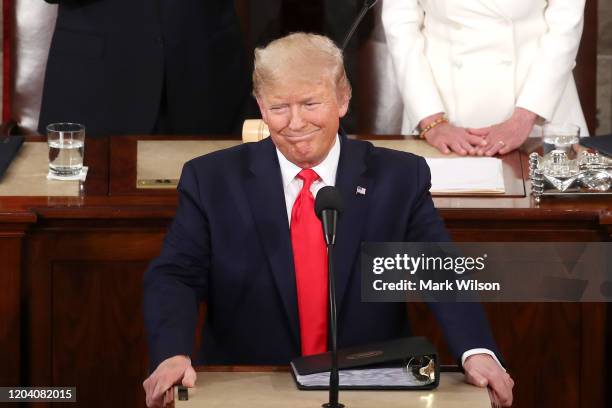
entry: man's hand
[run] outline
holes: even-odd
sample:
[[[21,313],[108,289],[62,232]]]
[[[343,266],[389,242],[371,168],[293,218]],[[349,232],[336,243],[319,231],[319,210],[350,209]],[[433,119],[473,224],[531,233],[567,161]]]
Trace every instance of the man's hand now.
[[[487,144],[486,140],[481,136],[469,133],[466,129],[454,126],[449,123],[441,123],[425,133],[425,138],[429,144],[435,147],[441,152],[448,155],[451,151],[463,156],[467,154],[474,156],[479,148],[485,148]],[[422,120],[419,125],[422,130],[429,124],[443,115],[441,114],[436,114]]]
[[[511,406],[513,401],[512,390],[514,383],[512,379],[490,355],[486,354],[474,354],[466,359],[463,366],[467,382],[480,387],[484,387],[488,386],[491,390],[491,396],[493,404],[504,406]]]
[[[507,120],[498,124],[489,127],[474,129],[467,129],[471,134],[482,137],[488,142],[487,146],[478,148],[475,154],[490,156],[497,154],[505,154],[519,147],[527,138],[532,130],[538,116],[534,113],[528,110],[521,108],[515,108],[513,115]]]
[[[191,360],[186,356],[178,355],[169,358],[160,363],[154,372],[142,383],[146,394],[146,401],[147,407],[164,407],[169,404],[174,400],[174,395],[173,386],[180,382],[183,386],[192,387],[195,385],[196,377],[196,373],[191,364]]]

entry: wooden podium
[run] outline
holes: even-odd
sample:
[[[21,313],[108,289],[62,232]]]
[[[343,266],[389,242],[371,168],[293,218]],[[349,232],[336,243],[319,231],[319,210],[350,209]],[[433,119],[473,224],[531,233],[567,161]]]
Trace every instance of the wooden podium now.
[[[30,137],[0,183],[0,318],[0,384],[5,386],[30,385],[77,386],[79,404],[89,408],[123,406],[144,407],[143,379],[148,376],[147,346],[142,313],[142,276],[151,259],[158,256],[167,228],[176,213],[178,195],[174,188],[138,188],[138,179],[177,178],[180,173],[179,152],[191,151],[182,143],[159,150],[163,155],[149,157],[149,166],[137,157],[160,147],[153,141],[195,142],[193,136],[116,136],[87,139],[85,147],[85,164],[90,167],[86,182],[53,182],[46,179],[46,144],[43,137]],[[500,350],[515,381],[515,406],[599,407],[610,406],[612,387],[612,353],[606,352],[612,338],[612,303],[489,303],[484,306]],[[612,242],[612,201],[609,197],[551,198],[536,204],[529,195],[528,155],[536,146],[524,145],[519,154],[503,156],[506,195],[434,196],[434,202],[455,242]],[[426,335],[439,350],[442,365],[454,363],[435,319],[425,304],[412,303],[408,306],[413,335]],[[220,137],[206,139],[217,147],[240,142]],[[324,399],[304,391],[294,401],[315,397],[317,408]],[[166,166],[177,162],[176,173],[152,173]]]
[[[175,389],[175,408],[225,407],[272,408],[320,408],[322,403],[327,402],[329,394],[327,391],[302,391],[298,390],[290,373],[285,370],[254,371],[198,371],[196,387],[188,390],[188,401],[178,401],[178,394]],[[419,391],[340,391],[340,401],[348,408],[373,408],[377,407],[394,408],[490,408],[491,404],[487,390],[466,384],[462,373],[442,373],[439,387],[435,390]]]

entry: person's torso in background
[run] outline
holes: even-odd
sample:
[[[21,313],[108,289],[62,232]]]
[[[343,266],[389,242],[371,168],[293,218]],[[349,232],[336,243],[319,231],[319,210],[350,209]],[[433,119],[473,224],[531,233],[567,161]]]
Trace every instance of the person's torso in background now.
[[[93,134],[149,133],[155,125],[163,87],[166,87],[167,105],[174,122],[178,124],[175,133],[210,134],[226,134],[234,130],[241,114],[249,83],[241,34],[232,1],[168,0],[93,0],[60,4],[54,37],[51,45],[41,119],[41,127],[47,121],[66,120],[82,122]]]
[[[544,15],[548,2],[544,0],[516,0],[512,1],[474,0],[422,0],[421,4],[425,12],[422,32],[425,37],[425,53],[431,67],[436,84],[440,92],[450,120],[459,126],[472,127],[488,126],[508,119],[512,114],[517,100],[539,48],[540,39],[548,29]],[[577,110],[568,112],[565,108],[556,114],[570,115],[581,125],[585,126],[573,81],[571,77],[564,98],[576,99]]]

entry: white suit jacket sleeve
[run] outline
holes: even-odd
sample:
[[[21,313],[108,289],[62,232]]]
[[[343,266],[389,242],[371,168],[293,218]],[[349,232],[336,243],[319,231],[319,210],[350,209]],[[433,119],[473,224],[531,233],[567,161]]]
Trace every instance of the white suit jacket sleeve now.
[[[519,93],[516,105],[529,110],[550,121],[559,103],[574,68],[583,28],[585,0],[549,0],[543,15],[547,25],[547,31],[540,39],[538,52],[529,70],[523,86]]]
[[[384,30],[399,88],[404,104],[404,117],[409,119],[413,130],[422,119],[436,113],[445,111],[443,103],[435,84],[431,70],[424,53],[424,39],[420,30],[423,20],[424,13],[417,0],[383,0],[382,5],[382,20]]]

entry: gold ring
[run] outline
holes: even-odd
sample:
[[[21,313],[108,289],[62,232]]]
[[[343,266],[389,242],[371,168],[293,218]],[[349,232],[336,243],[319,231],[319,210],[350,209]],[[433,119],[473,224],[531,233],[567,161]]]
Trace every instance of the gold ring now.
[[[504,142],[501,140],[499,140],[498,143],[499,144],[503,147],[507,146],[506,145],[505,142]]]

